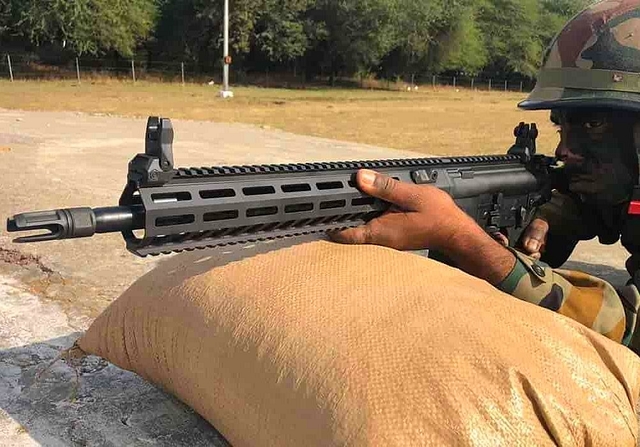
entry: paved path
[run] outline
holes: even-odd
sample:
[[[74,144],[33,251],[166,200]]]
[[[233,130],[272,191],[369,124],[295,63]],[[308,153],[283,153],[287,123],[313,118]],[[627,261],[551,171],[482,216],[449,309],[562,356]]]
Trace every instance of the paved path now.
[[[95,358],[85,359],[81,365],[79,383],[72,369],[59,361],[35,383],[35,376],[82,332],[94,318],[133,281],[152,268],[159,259],[140,259],[127,253],[119,235],[101,235],[88,240],[65,241],[19,246],[12,244],[2,225],[0,232],[0,446],[46,445],[51,446],[86,445],[175,446],[225,445],[212,427],[183,405],[137,377]],[[0,110],[0,165],[4,167],[0,180],[0,220],[19,212],[78,206],[108,206],[116,204],[124,182],[128,162],[136,153],[144,151],[145,119],[129,119],[70,113],[43,113]],[[424,156],[408,152],[301,136],[251,126],[175,120],[174,158],[177,166],[302,162]],[[604,248],[589,242],[580,246],[572,260],[573,266],[600,274],[619,283],[626,280],[623,269],[625,254],[619,247]]]

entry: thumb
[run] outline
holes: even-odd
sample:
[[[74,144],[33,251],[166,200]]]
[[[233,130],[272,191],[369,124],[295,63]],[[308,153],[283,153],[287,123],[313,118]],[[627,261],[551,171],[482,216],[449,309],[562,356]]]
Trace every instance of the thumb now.
[[[524,246],[530,253],[534,253],[539,251],[545,241],[548,230],[548,225],[546,222],[536,219],[531,224],[527,230],[524,240]]]
[[[416,186],[396,180],[388,176],[367,169],[363,169],[357,172],[357,182],[360,188],[364,193],[398,206],[405,210],[416,210],[419,203],[419,195]]]

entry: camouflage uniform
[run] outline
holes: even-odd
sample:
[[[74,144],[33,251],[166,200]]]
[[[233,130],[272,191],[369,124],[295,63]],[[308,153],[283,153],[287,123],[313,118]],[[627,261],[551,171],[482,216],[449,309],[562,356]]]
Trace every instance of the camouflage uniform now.
[[[637,327],[637,315],[640,304],[640,245],[637,232],[625,233],[632,218],[627,215],[628,204],[615,216],[604,216],[569,194],[555,192],[551,201],[540,208],[535,216],[548,221],[549,229],[545,253],[539,262],[513,249],[518,261],[511,273],[498,287],[502,290],[518,298],[552,310],[571,318],[605,336],[630,347],[640,354],[640,331]],[[606,0],[596,4],[574,17],[556,37],[545,54],[544,65],[538,77],[536,86],[529,97],[518,105],[523,109],[534,110],[582,107],[620,109],[640,112],[640,0]],[[631,278],[626,285],[617,289],[607,282],[590,275],[556,268],[564,263],[580,240],[588,240],[597,237],[603,244],[613,244],[620,240],[632,255],[626,266]]]

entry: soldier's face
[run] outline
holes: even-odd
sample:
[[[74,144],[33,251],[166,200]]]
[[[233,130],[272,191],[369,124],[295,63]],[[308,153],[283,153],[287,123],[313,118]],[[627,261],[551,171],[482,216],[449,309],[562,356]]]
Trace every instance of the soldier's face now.
[[[560,141],[556,151],[556,157],[565,162],[568,190],[581,196],[584,201],[599,205],[614,205],[628,201],[637,177],[637,162],[633,132],[637,118],[635,114],[619,111],[584,109],[574,109],[570,110],[552,110],[551,119],[558,127]]]

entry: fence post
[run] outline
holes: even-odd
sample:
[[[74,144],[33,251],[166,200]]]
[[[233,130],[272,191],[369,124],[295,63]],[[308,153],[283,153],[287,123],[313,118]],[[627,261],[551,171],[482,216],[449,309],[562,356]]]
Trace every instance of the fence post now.
[[[76,66],[77,80],[79,84],[81,82],[80,78],[79,61],[78,57],[75,58]]]
[[[453,80],[453,87],[456,88],[456,78],[454,75]]]
[[[9,54],[7,54],[8,65],[9,69],[10,79],[12,83],[14,81],[13,74],[12,70],[11,59]]]
[[[505,93],[508,89],[508,80],[505,80]]]
[[[132,58],[131,63],[131,68],[133,81],[135,84],[136,80],[135,73],[135,68],[134,61]]]
[[[523,81],[521,81],[520,84],[520,92],[524,91],[523,90]]]
[[[181,76],[182,84],[184,87],[185,82],[184,67],[184,62],[181,62]]]
[[[492,89],[492,79],[489,79],[489,91],[493,90]]]
[[[471,81],[471,90],[475,89],[474,88],[474,78],[472,78]]]
[[[432,85],[433,89],[435,89],[436,81],[436,75],[433,75],[432,78]]]

